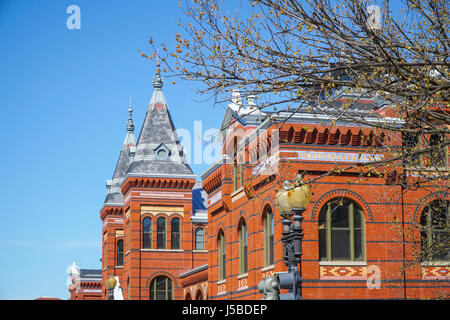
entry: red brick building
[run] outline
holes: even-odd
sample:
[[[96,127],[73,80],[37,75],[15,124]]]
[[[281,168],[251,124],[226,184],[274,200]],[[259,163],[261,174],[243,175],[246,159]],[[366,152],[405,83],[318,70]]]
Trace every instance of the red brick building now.
[[[349,166],[373,160],[382,160],[389,153],[405,146],[404,136],[388,134],[371,126],[356,126],[348,119],[332,115],[333,110],[338,111],[347,97],[338,93],[329,112],[263,113],[256,108],[254,97],[248,96],[245,104],[236,92],[224,116],[220,135],[223,157],[201,175],[201,187],[186,160],[162,91],[162,80],[158,69],[153,81],[154,90],[139,137],[136,143],[131,115],[127,125],[127,133],[112,181],[108,182],[108,194],[101,210],[103,249],[102,265],[103,295],[108,296],[103,284],[110,275],[119,276],[125,299],[262,299],[257,287],[263,277],[287,270],[283,258],[281,216],[274,202],[284,180],[291,181],[302,171],[312,187],[311,201],[303,214],[303,252],[300,270],[303,278],[302,295],[305,299],[403,299],[448,297],[450,293],[450,254],[448,250],[423,263],[415,263],[414,253],[421,245],[421,238],[440,236],[444,239],[449,235],[433,226],[425,214],[435,207],[447,220],[450,200],[446,183],[432,183],[416,190],[405,189],[399,181],[403,168],[386,167],[378,174],[358,168],[343,170]],[[364,118],[369,124],[381,121],[401,126],[401,120],[386,116],[386,107],[368,97],[362,98],[352,107],[351,115]],[[407,168],[413,177],[434,171],[430,168]],[[447,150],[438,150],[441,157],[440,169],[447,170]],[[336,173],[316,179],[333,169]],[[413,227],[417,224],[423,226],[422,233]],[[431,241],[423,241],[425,248]]]
[[[140,134],[136,142],[133,132],[134,126],[131,116],[132,109],[130,105],[130,118],[127,124],[127,133],[112,180],[107,183],[108,191],[101,213],[103,236],[103,250],[102,265],[103,283],[111,275],[119,277],[125,299],[185,299],[186,293],[182,284],[188,281],[189,276],[178,278],[184,272],[207,264],[207,253],[204,243],[206,231],[207,213],[202,199],[203,191],[186,160],[186,155],[178,137],[162,89],[163,83],[158,67],[153,82],[154,90]],[[206,286],[202,286],[205,291],[195,292],[198,298],[207,296]]]
[[[416,224],[426,226],[423,216],[436,204],[448,223],[449,197],[447,183],[431,183],[414,191],[404,189],[397,180],[402,168],[381,168],[379,176],[359,169],[343,170],[350,165],[371,160],[382,160],[391,149],[402,148],[402,136],[387,135],[371,127],[356,127],[353,123],[343,120],[336,121],[329,113],[301,113],[291,114],[275,113],[277,120],[269,120],[271,114],[266,114],[262,123],[259,114],[250,111],[254,105],[252,97],[246,107],[238,97],[228,108],[222,127],[228,129],[223,137],[225,158],[229,161],[219,161],[202,175],[203,185],[208,195],[208,246],[209,252],[208,299],[261,299],[256,286],[263,277],[287,270],[283,260],[281,216],[274,200],[284,180],[292,181],[299,172],[306,173],[306,180],[313,180],[311,200],[303,216],[303,255],[300,269],[303,278],[302,295],[305,299],[389,299],[450,297],[450,259],[448,235],[439,234],[447,241],[445,252],[433,257],[433,262],[415,263],[414,251],[420,248],[420,234],[411,228]],[[354,106],[354,116],[364,116],[368,122],[383,121],[402,125],[399,119],[385,117],[380,120],[377,114],[384,111],[374,100],[361,98]],[[441,150],[440,168],[445,157],[445,170],[447,170],[447,150]],[[336,111],[339,109],[346,96],[336,96]],[[340,173],[314,180],[332,170]],[[418,168],[411,168],[412,176],[419,176]],[[261,149],[269,150],[261,158]]]
[[[70,294],[70,300],[98,300],[103,298],[102,291],[102,277],[101,270],[93,269],[80,269],[74,262],[71,267],[68,268],[69,277],[67,281],[68,287]]]

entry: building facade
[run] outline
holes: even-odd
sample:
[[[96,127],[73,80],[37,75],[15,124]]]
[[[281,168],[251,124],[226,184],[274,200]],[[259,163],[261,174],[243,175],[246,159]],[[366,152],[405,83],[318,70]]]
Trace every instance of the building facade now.
[[[306,181],[311,181],[311,200],[303,215],[302,261],[299,268],[303,279],[301,295],[306,299],[409,299],[450,297],[450,261],[448,229],[436,227],[434,215],[449,224],[449,195],[447,182],[433,182],[415,190],[405,187],[404,172],[409,171],[409,180],[436,169],[438,164],[405,168],[384,166],[376,168],[362,168],[357,165],[374,160],[381,161],[392,152],[405,147],[405,136],[385,133],[374,126],[357,126],[351,121],[333,115],[349,97],[338,93],[330,112],[264,113],[258,110],[255,97],[249,96],[245,101],[236,91],[224,115],[219,138],[222,148],[222,157],[201,175],[201,183],[197,181],[187,161],[178,137],[162,89],[163,83],[158,66],[153,82],[154,90],[139,137],[135,139],[131,105],[126,135],[112,180],[107,183],[108,193],[100,213],[102,224],[102,286],[103,298],[107,297],[104,281],[111,275],[119,277],[124,299],[262,299],[257,284],[264,278],[287,270],[283,257],[281,216],[275,202],[276,196],[285,181],[293,181],[297,174],[304,173]],[[364,117],[368,124],[382,121],[401,126],[401,120],[388,115],[389,108],[368,97],[360,97],[352,110],[354,116]],[[444,249],[423,262],[417,262],[417,251],[426,249],[437,236],[444,240]],[[441,158],[439,168],[447,172],[448,149],[437,150]]]
[[[70,293],[70,300],[98,300],[103,298],[102,289],[102,277],[101,270],[97,269],[81,269],[74,263],[68,269],[69,276],[67,282],[67,286]]]
[[[416,178],[425,170],[432,172],[438,164],[441,171],[447,172],[447,149],[439,150],[441,156],[425,169],[382,166],[375,171],[359,168],[358,163],[381,161],[391,152],[404,147],[404,138],[400,135],[389,135],[370,126],[361,127],[332,115],[332,111],[325,113],[302,113],[290,114],[276,113],[277,120],[271,120],[271,114],[265,114],[261,123],[260,114],[251,112],[254,106],[253,97],[246,106],[237,98],[229,106],[221,128],[228,128],[223,137],[224,159],[211,167],[202,175],[203,185],[208,195],[208,241],[209,257],[208,280],[208,299],[261,299],[257,286],[263,278],[287,270],[283,259],[282,218],[275,203],[276,195],[286,180],[292,182],[298,173],[304,173],[306,181],[311,181],[311,200],[303,215],[302,261],[300,267],[302,278],[302,297],[306,299],[393,299],[448,298],[450,294],[449,196],[447,181],[428,183],[415,190],[405,188],[406,183],[401,181],[403,169]],[[368,122],[383,121],[402,126],[401,120],[391,117],[380,119],[379,114],[386,114],[386,109],[370,98],[360,98],[354,105],[355,116],[363,116]],[[442,249],[434,253],[427,262],[418,263],[418,251],[423,250],[423,241],[427,236],[430,244],[435,236],[440,237]],[[432,211],[433,217],[439,217],[441,224],[439,231],[430,231],[437,226],[424,218]],[[337,114],[347,98],[343,95],[337,95],[335,101]]]
[[[207,253],[204,242],[207,231],[207,213],[203,198],[205,194],[186,160],[184,150],[177,135],[162,89],[163,83],[158,66],[153,81],[154,90],[137,142],[134,136],[134,125],[131,115],[132,109],[130,104],[130,117],[127,123],[127,134],[120,153],[113,179],[107,182],[108,193],[100,213],[103,234],[102,261],[103,283],[112,275],[119,277],[123,293],[124,299],[184,299],[186,293],[184,287],[190,277],[178,278],[183,272],[207,264]],[[208,294],[204,285],[198,297],[204,298]]]

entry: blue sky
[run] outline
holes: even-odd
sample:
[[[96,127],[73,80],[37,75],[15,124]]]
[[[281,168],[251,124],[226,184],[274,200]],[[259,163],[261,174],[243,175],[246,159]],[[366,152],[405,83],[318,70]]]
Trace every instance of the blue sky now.
[[[135,0],[131,1],[81,0],[0,0],[0,94],[2,106],[0,110],[1,133],[0,182],[2,230],[0,237],[1,262],[0,267],[0,299],[34,299],[44,295],[67,299],[69,295],[65,283],[67,277],[66,268],[74,261],[82,268],[101,268],[101,224],[99,212],[106,193],[105,180],[111,178],[124,137],[129,97],[133,98],[135,131],[138,136],[153,89],[154,64],[140,57],[137,51],[152,52],[147,40],[151,34],[156,43],[174,44],[178,16],[182,15],[176,0],[168,1]],[[195,102],[203,99],[197,94],[193,83],[182,82],[172,85],[171,80],[166,79],[164,91],[176,127],[193,131],[195,121],[203,121],[203,130],[219,127],[224,111],[221,106],[213,106],[211,101]],[[68,30],[66,8],[73,3],[81,8],[81,30]],[[200,175],[209,165],[192,165],[195,174]]]

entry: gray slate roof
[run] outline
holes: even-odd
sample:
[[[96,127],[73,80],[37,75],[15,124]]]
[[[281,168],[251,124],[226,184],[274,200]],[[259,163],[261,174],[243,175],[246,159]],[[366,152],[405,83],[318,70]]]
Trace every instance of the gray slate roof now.
[[[123,180],[125,176],[131,160],[132,151],[136,144],[136,140],[134,134],[134,124],[131,116],[132,112],[131,101],[130,104],[129,111],[130,115],[126,127],[127,133],[121,149],[112,180],[110,182],[107,186],[108,190],[104,203],[104,205],[117,205],[123,203],[123,196],[120,187]]]
[[[80,280],[98,281],[102,281],[102,274],[101,270],[97,269],[80,269]]]
[[[176,132],[162,89],[162,79],[157,68],[157,73],[153,81],[154,91],[147,110],[144,122],[139,135],[136,147],[136,153],[127,171],[127,175],[140,176],[159,176],[164,175],[183,176],[188,175],[194,177],[193,172],[186,160],[183,148]]]

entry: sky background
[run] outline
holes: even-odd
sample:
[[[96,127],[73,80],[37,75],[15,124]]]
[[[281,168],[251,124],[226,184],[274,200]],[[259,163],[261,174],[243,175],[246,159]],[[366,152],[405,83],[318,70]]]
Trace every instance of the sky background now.
[[[155,42],[173,44],[178,27],[177,20],[181,13],[176,0],[164,1],[135,0],[131,1],[81,0],[0,0],[0,133],[1,137],[0,176],[0,207],[2,231],[0,235],[0,299],[34,299],[44,295],[68,300],[70,295],[66,287],[66,269],[74,260],[80,268],[101,269],[101,222],[99,215],[106,193],[105,180],[111,179],[126,131],[125,126],[128,116],[129,97],[132,96],[136,137],[138,136],[153,89],[154,63],[139,56],[137,50],[152,53],[148,40],[151,34]],[[204,97],[199,96],[193,83],[178,82],[173,86],[167,77],[163,90],[176,127],[193,131],[195,121],[203,121],[203,131],[209,128],[218,128],[224,114],[223,106],[213,106],[212,101],[200,102]],[[81,10],[81,30],[69,30],[66,25],[68,5],[77,4]],[[200,175],[210,164],[191,165],[195,174]]]

